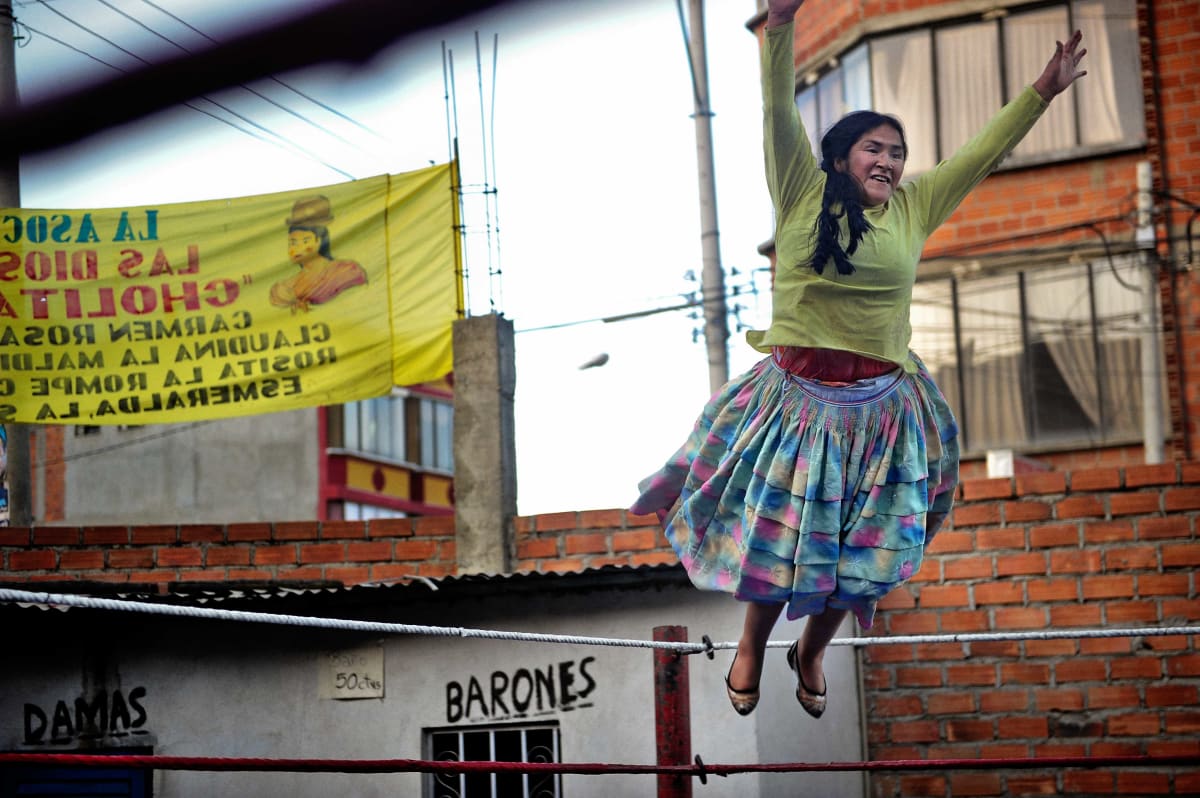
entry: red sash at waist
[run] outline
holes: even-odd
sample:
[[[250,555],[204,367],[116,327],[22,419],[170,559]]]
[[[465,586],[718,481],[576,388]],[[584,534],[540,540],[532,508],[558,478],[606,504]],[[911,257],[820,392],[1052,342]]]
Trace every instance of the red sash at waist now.
[[[900,368],[897,364],[846,351],[806,347],[774,346],[772,350],[772,356],[776,364],[790,373],[803,378],[822,381],[847,383],[880,376]]]

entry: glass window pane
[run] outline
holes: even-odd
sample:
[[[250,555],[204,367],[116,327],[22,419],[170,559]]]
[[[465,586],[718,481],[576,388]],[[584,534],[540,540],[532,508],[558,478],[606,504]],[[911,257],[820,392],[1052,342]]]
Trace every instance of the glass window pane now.
[[[375,405],[375,416],[378,427],[373,442],[373,452],[385,456],[390,455],[392,434],[392,417],[390,397],[382,397],[371,400]]]
[[[375,452],[379,426],[377,417],[378,405],[375,400],[367,400],[360,403],[360,444],[357,448],[358,451],[367,452]]]
[[[452,471],[454,466],[453,449],[453,407],[446,403],[439,402],[436,406],[435,416],[436,420],[436,430],[437,450],[436,467]]]
[[[525,736],[525,760],[531,762],[558,762],[560,753],[558,749],[557,729],[549,728],[527,730]],[[528,796],[560,796],[560,785],[559,776],[552,774],[530,774]]]
[[[959,287],[959,299],[964,390],[965,424],[967,443],[971,450],[1013,447],[1027,442],[1027,425],[1022,387],[1023,349],[1017,276],[1010,274],[963,281]]]
[[[361,447],[360,430],[360,420],[361,402],[355,402],[343,406],[343,435],[344,447],[349,450],[356,450]]]
[[[1138,143],[1144,140],[1144,118],[1140,63],[1135,0],[1089,0],[1073,3],[1074,24],[1081,32],[1088,52],[1084,62],[1089,75],[1075,83],[1072,90],[1078,93],[1081,121],[1080,136],[1083,144],[1098,144],[1118,142]]]
[[[898,117],[904,125],[909,152],[905,170],[906,176],[914,176],[933,167],[937,161],[937,140],[934,107],[931,36],[927,29],[874,39],[870,44],[872,97],[874,110]]]
[[[420,424],[421,450],[420,465],[431,467],[435,465],[435,423],[433,403],[427,399],[420,399]]]
[[[558,729],[554,727],[524,727],[478,728],[463,732],[447,731],[428,733],[430,759],[447,761],[483,761],[552,763],[560,761]],[[434,780],[434,795],[467,798],[478,796],[557,798],[561,795],[561,781],[557,774],[496,774],[480,773],[461,776],[437,776]]]
[[[1083,439],[1092,438],[1100,428],[1102,388],[1097,381],[1096,341],[1093,335],[1090,282],[1087,264],[1045,268],[1028,272],[1025,277],[1032,381],[1036,400],[1033,410],[1033,426],[1036,439],[1043,442],[1066,438]]]
[[[914,286],[911,315],[912,335],[910,347],[921,359],[958,416],[961,424],[963,418],[957,375],[957,361],[951,281],[947,279],[920,282]]]
[[[1066,7],[1062,6],[1011,15],[1003,20],[1005,43],[1005,73],[1009,101],[1042,73],[1055,42],[1062,39],[1070,28]],[[1075,146],[1075,108],[1071,101],[1053,103],[1013,152],[1017,155],[1059,152]]]
[[[391,417],[390,436],[388,456],[401,462],[406,459],[406,441],[405,402],[403,397],[390,397],[389,406]]]
[[[846,54],[842,60],[844,104],[846,111],[865,110],[871,109],[871,80],[869,54],[867,45],[863,44]]]
[[[494,735],[495,760],[505,762],[523,762],[522,737],[520,730],[497,731]],[[496,773],[496,795],[501,796],[524,796],[524,774],[514,773]]]
[[[491,740],[491,733],[486,731],[463,733],[463,750],[462,757],[464,761],[487,761],[492,759]],[[465,775],[465,787],[464,798],[476,798],[480,796],[493,796],[491,774],[483,772],[473,772]]]
[[[820,159],[820,137],[821,133],[817,107],[817,92],[815,87],[809,87],[796,96],[796,102],[802,122],[812,147],[812,152],[816,154],[818,162]]]
[[[462,759],[460,748],[460,735],[454,731],[447,733],[435,733],[430,736],[430,758],[436,761],[458,761]],[[462,798],[462,779],[460,775],[454,774],[435,774],[433,779],[434,785],[433,798]]]
[[[1135,256],[1124,256],[1093,263],[1094,286],[1101,352],[1100,370],[1103,377],[1105,432],[1107,437],[1140,437],[1142,428],[1141,353],[1140,337],[1143,331],[1142,295],[1137,292],[1138,268]],[[1167,393],[1164,388],[1164,414],[1170,414]]]
[[[951,155],[980,129],[1002,105],[1000,80],[998,68],[999,62],[997,27],[993,21],[938,29],[935,34],[938,98],[938,120],[940,156],[943,160]]]
[[[819,122],[819,131],[821,136],[840,119],[847,111],[844,98],[842,69],[840,67],[832,70],[819,79],[816,87]]]

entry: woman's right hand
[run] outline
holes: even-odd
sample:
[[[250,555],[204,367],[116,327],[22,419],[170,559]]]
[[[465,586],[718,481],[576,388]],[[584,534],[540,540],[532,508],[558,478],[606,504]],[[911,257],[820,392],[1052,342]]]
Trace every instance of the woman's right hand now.
[[[803,4],[804,0],[768,0],[768,9],[766,27],[775,27],[792,22],[799,7]]]

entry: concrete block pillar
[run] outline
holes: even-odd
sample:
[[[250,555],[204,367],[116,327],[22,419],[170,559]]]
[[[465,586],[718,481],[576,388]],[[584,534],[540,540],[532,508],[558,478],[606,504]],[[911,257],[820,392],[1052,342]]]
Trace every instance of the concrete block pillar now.
[[[454,376],[454,446],[457,573],[510,573],[516,560],[513,524],[517,506],[514,405],[515,385],[514,332],[512,322],[497,314],[461,319],[453,324]]]

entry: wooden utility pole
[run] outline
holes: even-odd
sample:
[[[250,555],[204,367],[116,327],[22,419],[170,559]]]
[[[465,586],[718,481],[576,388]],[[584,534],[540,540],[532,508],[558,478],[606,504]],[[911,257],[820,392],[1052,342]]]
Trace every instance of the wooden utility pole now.
[[[689,0],[690,16],[688,49],[694,93],[694,114],[700,196],[701,228],[703,262],[701,289],[705,337],[709,368],[710,390],[716,392],[728,379],[728,329],[723,268],[720,261],[712,138],[711,111],[709,96],[703,0]]]
[[[9,522],[14,526],[31,526],[33,520],[32,505],[30,428],[23,424],[9,424],[5,426],[7,434],[7,478],[9,493]],[[14,20],[11,0],[0,0],[0,111],[6,119],[12,119],[19,106],[15,70]],[[0,151],[0,207],[20,207],[19,153],[6,148]]]

